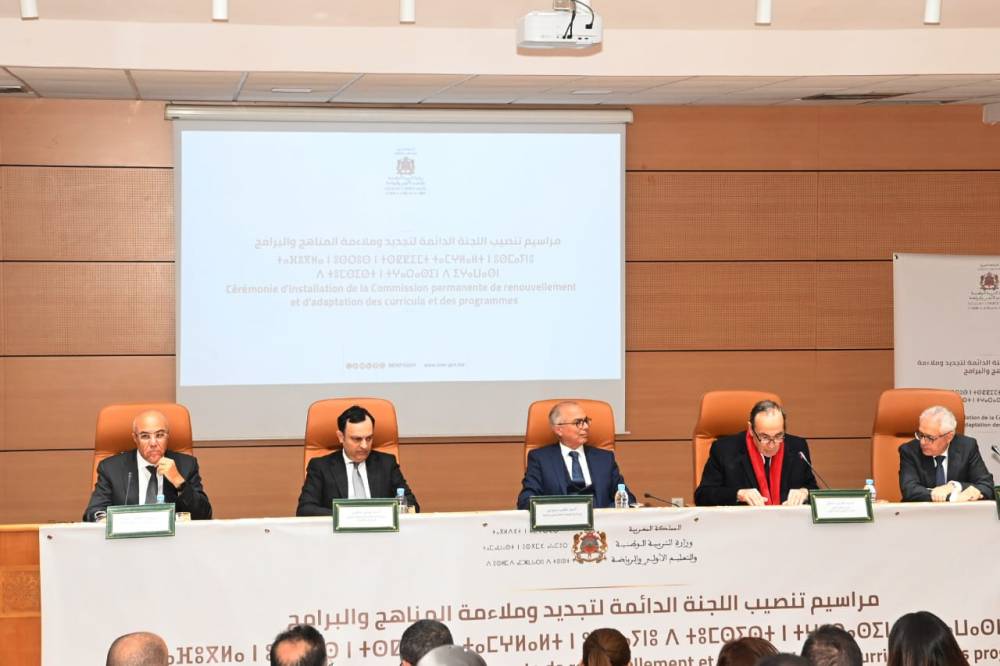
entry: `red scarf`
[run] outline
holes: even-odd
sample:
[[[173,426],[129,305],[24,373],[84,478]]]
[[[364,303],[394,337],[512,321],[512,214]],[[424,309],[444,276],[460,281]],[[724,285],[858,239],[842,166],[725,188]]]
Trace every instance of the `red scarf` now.
[[[781,505],[780,485],[784,451],[783,441],[777,452],[771,459],[769,483],[765,478],[763,457],[754,442],[752,433],[749,429],[746,434],[746,444],[756,479],[758,489],[765,498],[767,505]]]

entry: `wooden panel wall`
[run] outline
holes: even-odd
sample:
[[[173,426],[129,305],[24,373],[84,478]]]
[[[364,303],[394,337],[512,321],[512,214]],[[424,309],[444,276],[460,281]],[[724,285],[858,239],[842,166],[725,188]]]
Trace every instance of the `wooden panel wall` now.
[[[891,251],[1000,254],[1000,128],[982,125],[977,107],[923,108],[653,108],[636,108],[636,122],[628,131],[627,218],[627,419],[630,431],[618,447],[621,465],[635,491],[691,500],[693,457],[689,440],[702,392],[723,388],[762,388],[782,394],[790,414],[789,429],[810,439],[816,461],[831,484],[858,486],[869,471],[869,434],[878,393],[893,384]],[[76,520],[87,500],[94,424],[99,406],[111,402],[172,400],[174,377],[173,163],[170,130],[160,103],[0,100],[0,523]],[[422,440],[403,442],[402,459],[408,477],[427,510],[496,509],[513,506],[522,471],[522,448],[512,439]],[[219,517],[290,515],[301,483],[301,442],[202,442],[198,453],[210,495]]]

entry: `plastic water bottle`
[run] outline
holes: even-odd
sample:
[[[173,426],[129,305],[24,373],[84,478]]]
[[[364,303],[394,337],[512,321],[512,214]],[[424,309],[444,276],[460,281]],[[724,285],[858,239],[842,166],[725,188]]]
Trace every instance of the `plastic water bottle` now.
[[[156,502],[157,504],[161,504],[165,503],[165,496],[162,494],[157,494],[156,498]]]
[[[615,509],[625,509],[629,508],[629,496],[625,484],[618,484],[617,490],[614,497]]]
[[[871,502],[875,503],[876,499],[876,490],[873,479],[866,479],[865,483],[864,488],[870,494]]]
[[[407,499],[404,488],[396,488],[396,500],[398,504],[400,514],[408,513],[408,504]]]

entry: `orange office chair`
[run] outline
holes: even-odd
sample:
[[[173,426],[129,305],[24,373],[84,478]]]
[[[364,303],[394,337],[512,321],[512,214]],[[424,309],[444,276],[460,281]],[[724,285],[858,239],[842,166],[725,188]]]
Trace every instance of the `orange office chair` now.
[[[872,439],[872,476],[878,492],[878,497],[893,502],[901,502],[901,493],[899,485],[899,458],[898,449],[900,445],[914,438],[914,432],[918,429],[920,412],[931,406],[942,405],[954,413],[957,423],[956,431],[960,434],[964,434],[965,412],[961,396],[953,391],[936,389],[904,388],[885,390],[879,398],[874,421]]]
[[[721,436],[733,434],[746,430],[750,411],[755,404],[762,400],[770,400],[782,405],[780,397],[776,394],[768,392],[747,390],[722,390],[708,392],[703,395],[698,416],[693,435],[694,453],[694,487],[698,488],[704,468],[709,456],[711,444]]]
[[[556,438],[549,422],[548,415],[554,405],[560,402],[570,401],[578,403],[592,420],[587,445],[611,451],[615,451],[615,427],[613,410],[609,403],[597,400],[565,398],[567,399],[551,399],[536,401],[529,406],[524,449],[524,466],[527,467],[527,458],[530,451],[554,443]]]
[[[391,454],[399,461],[398,430],[396,411],[393,404],[387,400],[376,398],[335,398],[316,401],[308,409],[305,434],[303,475],[311,459],[340,450],[342,446],[337,436],[337,418],[343,411],[354,405],[362,406],[371,413],[375,421],[373,450]]]
[[[168,450],[193,455],[192,434],[190,414],[185,406],[175,403],[134,403],[132,404],[117,404],[105,406],[98,414],[95,438],[95,445],[92,475],[92,486],[96,484],[98,464],[104,459],[121,452],[134,449],[136,445],[132,437],[132,424],[135,417],[141,412],[148,410],[156,410],[162,412],[166,417],[169,429]]]

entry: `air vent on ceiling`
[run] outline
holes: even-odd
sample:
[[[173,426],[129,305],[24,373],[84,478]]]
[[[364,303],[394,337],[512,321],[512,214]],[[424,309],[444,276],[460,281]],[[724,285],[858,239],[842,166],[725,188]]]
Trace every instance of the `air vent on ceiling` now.
[[[881,100],[901,96],[910,93],[904,92],[896,92],[892,93],[853,93],[837,94],[825,93],[813,95],[801,98],[804,101],[864,101]]]

